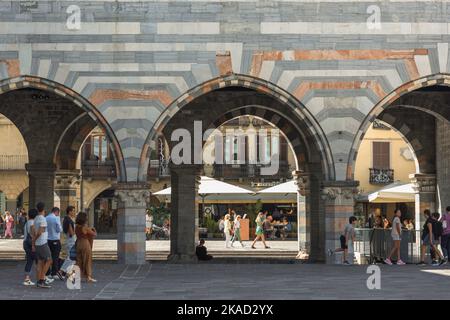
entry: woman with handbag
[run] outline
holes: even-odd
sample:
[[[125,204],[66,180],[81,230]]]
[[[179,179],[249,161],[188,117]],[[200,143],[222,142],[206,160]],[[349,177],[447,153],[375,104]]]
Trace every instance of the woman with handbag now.
[[[94,228],[90,228],[87,224],[88,220],[88,216],[85,212],[81,212],[77,215],[76,220],[75,233],[77,238],[76,243],[76,264],[80,269],[82,277],[86,278],[87,282],[97,282],[92,276],[92,254],[93,240],[97,234]]]

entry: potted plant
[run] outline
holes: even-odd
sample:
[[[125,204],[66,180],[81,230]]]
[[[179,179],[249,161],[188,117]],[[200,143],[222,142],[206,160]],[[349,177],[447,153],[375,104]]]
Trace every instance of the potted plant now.
[[[251,237],[255,234],[256,226],[255,220],[257,216],[257,215],[262,209],[262,203],[260,199],[258,199],[256,203],[247,205],[245,209],[247,216],[249,220],[249,229],[250,237]]]
[[[206,215],[204,220],[204,224],[208,231],[208,239],[214,238],[213,237],[214,233],[218,232],[218,222],[216,222],[213,218],[208,215]]]

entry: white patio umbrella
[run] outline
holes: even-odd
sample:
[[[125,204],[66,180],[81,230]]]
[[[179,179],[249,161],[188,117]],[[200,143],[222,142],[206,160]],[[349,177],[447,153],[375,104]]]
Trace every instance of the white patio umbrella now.
[[[265,194],[282,194],[297,193],[298,188],[293,180],[287,182],[276,185],[259,191],[258,193]]]
[[[250,190],[240,187],[227,183],[205,176],[201,176],[198,192],[199,195],[218,194],[253,194],[254,192]],[[171,187],[170,187],[154,193],[152,194],[156,195],[171,195]]]
[[[415,202],[415,192],[411,183],[404,184],[402,183],[397,182],[390,184],[379,190],[368,195],[368,201],[372,203],[386,203],[407,202]]]

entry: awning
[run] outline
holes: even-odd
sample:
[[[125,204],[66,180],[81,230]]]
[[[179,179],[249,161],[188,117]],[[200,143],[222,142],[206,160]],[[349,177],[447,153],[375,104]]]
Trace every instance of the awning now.
[[[372,203],[387,203],[408,202],[415,202],[415,192],[411,183],[405,184],[400,183],[396,182],[368,195],[368,201]]]
[[[276,185],[259,191],[258,193],[263,194],[282,194],[297,193],[298,188],[294,181],[292,180],[287,182]]]
[[[208,177],[202,176],[200,181],[198,193],[199,195],[218,194],[253,194],[254,192],[250,190],[246,189],[227,183]],[[154,193],[152,195],[160,195],[171,196],[171,189],[170,187]]]

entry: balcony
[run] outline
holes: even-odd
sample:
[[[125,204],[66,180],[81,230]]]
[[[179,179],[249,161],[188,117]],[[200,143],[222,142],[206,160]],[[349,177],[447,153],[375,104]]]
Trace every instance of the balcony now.
[[[261,175],[261,170],[265,166],[257,164],[246,164],[240,165],[236,164],[215,164],[213,167],[213,177],[216,178],[234,179],[247,178],[262,178],[265,180],[271,180],[288,179],[292,177],[292,172],[294,169],[289,166],[286,162],[285,164],[279,164],[279,170],[275,174],[271,175]]]
[[[394,170],[392,169],[380,169],[370,168],[369,171],[370,171],[370,175],[369,180],[371,184],[389,184],[394,182]]]
[[[113,160],[100,161],[96,160],[83,160],[82,165],[82,174],[84,178],[93,179],[99,179],[116,178],[116,169],[115,164]]]
[[[170,177],[169,162],[170,161],[164,160],[165,161],[155,160],[150,160],[150,162],[148,172],[148,177],[151,178],[161,178]]]
[[[28,161],[28,156],[26,155],[0,155],[0,170],[25,170],[25,165]]]

